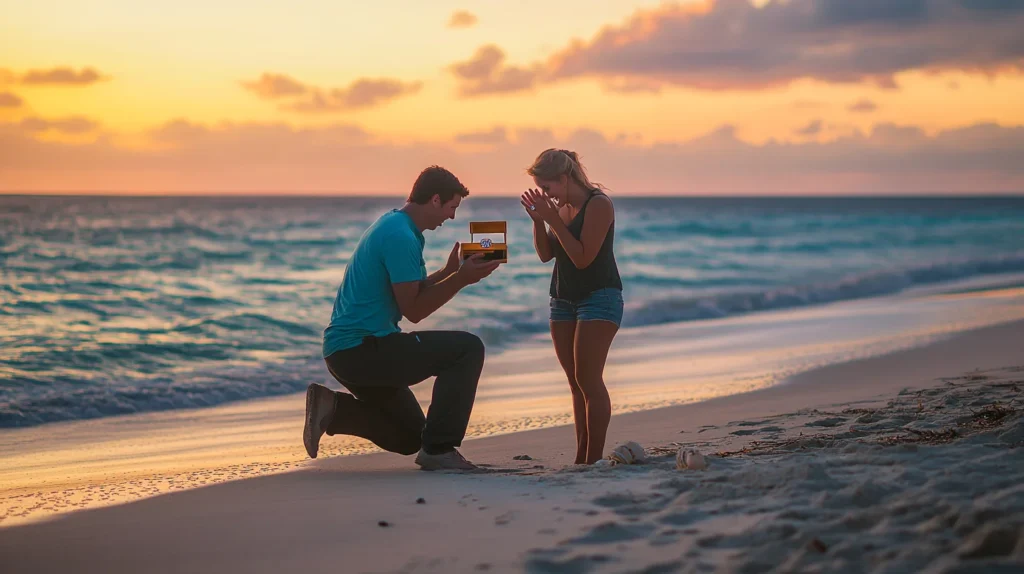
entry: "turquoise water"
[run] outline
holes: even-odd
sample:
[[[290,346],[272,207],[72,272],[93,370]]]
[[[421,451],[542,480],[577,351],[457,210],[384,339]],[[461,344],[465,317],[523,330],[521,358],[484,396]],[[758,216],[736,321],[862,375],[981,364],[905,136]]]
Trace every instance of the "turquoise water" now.
[[[207,405],[297,391],[328,376],[319,357],[320,338],[348,258],[363,230],[381,213],[400,204],[400,200],[376,198],[136,198],[0,197],[0,427]],[[619,197],[617,201],[616,254],[625,286],[626,327],[695,320],[893,294],[911,287],[973,277],[1024,271],[1024,198],[921,199],[691,198],[653,199]],[[511,261],[488,279],[468,289],[417,328],[459,328],[479,333],[493,353],[547,328],[547,291],[551,269],[532,254],[529,222],[515,199],[469,198],[455,220],[427,237],[428,271],[441,266],[455,240],[468,240],[468,220],[508,220]]]

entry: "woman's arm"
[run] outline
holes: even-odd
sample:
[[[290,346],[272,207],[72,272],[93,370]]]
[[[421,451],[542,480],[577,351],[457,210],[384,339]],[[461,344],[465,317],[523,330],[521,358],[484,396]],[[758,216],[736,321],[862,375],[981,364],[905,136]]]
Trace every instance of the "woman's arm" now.
[[[521,203],[534,224],[533,228],[534,246],[537,253],[541,261],[546,263],[554,257],[550,242],[552,237],[545,224],[544,217],[542,216],[543,210],[547,205],[535,205],[534,198],[540,192],[537,190],[530,190],[521,196]],[[538,211],[538,207],[542,208]]]
[[[540,220],[535,220],[533,228],[534,244],[535,249],[541,261],[547,263],[553,258],[553,252],[551,248],[549,232],[544,222]]]
[[[583,269],[589,266],[595,259],[603,243],[614,218],[614,212],[611,200],[605,196],[600,195],[590,200],[590,202],[579,241],[570,233],[566,224],[555,212],[555,217],[547,216],[546,220],[556,238],[561,244],[567,255],[578,269]]]

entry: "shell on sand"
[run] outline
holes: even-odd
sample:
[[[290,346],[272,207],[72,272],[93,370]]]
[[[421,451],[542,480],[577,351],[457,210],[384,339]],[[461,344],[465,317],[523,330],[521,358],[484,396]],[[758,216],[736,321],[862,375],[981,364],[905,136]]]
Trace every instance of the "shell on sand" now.
[[[629,441],[615,447],[607,457],[613,464],[634,464],[643,463],[647,461],[646,453],[641,445],[633,441]]]
[[[677,452],[676,459],[676,468],[680,470],[704,470],[708,467],[706,460],[699,451],[683,447]]]

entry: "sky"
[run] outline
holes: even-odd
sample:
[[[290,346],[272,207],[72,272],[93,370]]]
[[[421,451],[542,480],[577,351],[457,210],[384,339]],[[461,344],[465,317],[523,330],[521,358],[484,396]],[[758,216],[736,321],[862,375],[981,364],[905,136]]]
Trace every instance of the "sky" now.
[[[524,171],[542,150],[553,147],[576,150],[592,178],[619,194],[977,194],[1024,193],[1024,0],[710,0],[669,2],[646,0],[399,1],[127,0],[0,0],[0,193],[187,193],[406,194],[420,169],[435,164],[450,168],[477,195],[517,195],[534,184]]]

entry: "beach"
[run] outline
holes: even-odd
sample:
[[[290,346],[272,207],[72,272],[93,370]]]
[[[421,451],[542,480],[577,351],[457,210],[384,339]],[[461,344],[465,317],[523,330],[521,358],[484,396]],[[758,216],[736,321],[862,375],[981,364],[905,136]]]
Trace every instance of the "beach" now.
[[[640,442],[653,458],[646,464],[575,468],[569,461],[572,428],[561,426],[469,440],[462,451],[486,469],[479,473],[428,473],[415,470],[409,458],[383,453],[302,460],[282,455],[280,472],[249,478],[238,470],[220,485],[203,470],[182,480],[181,491],[165,493],[137,478],[118,489],[90,491],[89,499],[108,498],[107,506],[56,514],[45,520],[6,520],[0,534],[0,553],[14,573],[72,568],[88,572],[272,572],[327,568],[347,572],[427,572],[512,571],[539,572],[864,571],[1007,572],[1024,565],[1024,468],[1020,389],[1024,387],[1024,323],[1015,321],[962,332],[925,345],[809,370],[768,388],[683,405],[615,415],[609,437]],[[706,471],[676,470],[673,455],[682,444],[705,453],[710,466]],[[119,504],[134,483],[159,495]],[[22,507],[41,502],[23,489]]]
[[[1024,255],[1008,238],[1020,233],[1019,200],[735,200],[625,199],[618,254],[627,285],[625,320],[613,343],[604,375],[614,407],[606,452],[626,441],[639,442],[651,459],[642,465],[575,467],[570,395],[546,330],[546,291],[550,270],[528,257],[528,236],[507,201],[467,201],[466,218],[510,219],[514,236],[510,264],[413,329],[465,329],[480,335],[488,349],[463,452],[484,471],[466,474],[420,472],[410,458],[381,452],[365,439],[325,436],[317,460],[307,458],[300,440],[305,386],[314,381],[339,390],[318,355],[322,320],[359,233],[387,203],[384,199],[260,200],[197,199],[173,204],[164,199],[16,201],[2,228],[5,330],[0,339],[0,551],[6,571],[177,572],[333,570],[375,572],[975,571],[1018,567],[1021,505],[1017,386],[1024,355]],[[448,228],[427,244],[428,267],[439,267],[461,230]],[[711,464],[706,471],[676,470],[674,453],[681,448],[699,450]],[[413,387],[423,409],[430,405],[431,380]]]

